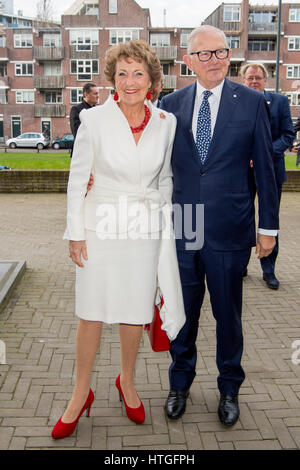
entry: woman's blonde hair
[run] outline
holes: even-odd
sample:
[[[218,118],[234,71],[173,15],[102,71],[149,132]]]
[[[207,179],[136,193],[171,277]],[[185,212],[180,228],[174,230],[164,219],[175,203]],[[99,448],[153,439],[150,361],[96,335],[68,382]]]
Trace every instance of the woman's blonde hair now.
[[[117,63],[121,58],[128,59],[133,59],[138,62],[144,62],[148,72],[151,84],[150,90],[153,95],[161,79],[161,64],[155,52],[148,43],[142,40],[132,40],[130,41],[113,46],[106,51],[105,60],[105,67],[104,72],[107,79],[115,86],[115,76]]]

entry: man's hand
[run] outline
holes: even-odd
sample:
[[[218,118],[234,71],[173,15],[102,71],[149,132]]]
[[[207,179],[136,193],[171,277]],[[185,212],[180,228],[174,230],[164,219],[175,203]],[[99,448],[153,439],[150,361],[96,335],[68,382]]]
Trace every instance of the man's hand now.
[[[86,243],[85,241],[71,241],[70,239],[69,244],[69,256],[75,264],[79,266],[80,267],[84,267],[84,265],[82,262],[82,258],[85,260],[88,260]]]
[[[299,149],[299,145],[295,146],[291,149],[292,152],[296,152],[297,153]]]
[[[276,243],[276,238],[273,236],[265,235],[258,233],[257,238],[256,250],[256,254],[258,254],[258,259],[265,257],[266,257],[271,254]]]
[[[91,173],[90,177],[87,187],[87,192],[91,189],[94,183],[94,178],[92,174]]]

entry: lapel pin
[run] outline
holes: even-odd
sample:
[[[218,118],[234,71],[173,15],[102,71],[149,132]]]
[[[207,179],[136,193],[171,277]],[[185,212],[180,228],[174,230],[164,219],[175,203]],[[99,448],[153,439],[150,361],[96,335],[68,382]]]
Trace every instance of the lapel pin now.
[[[164,113],[160,112],[159,116],[161,117],[159,118],[165,119],[166,117]]]

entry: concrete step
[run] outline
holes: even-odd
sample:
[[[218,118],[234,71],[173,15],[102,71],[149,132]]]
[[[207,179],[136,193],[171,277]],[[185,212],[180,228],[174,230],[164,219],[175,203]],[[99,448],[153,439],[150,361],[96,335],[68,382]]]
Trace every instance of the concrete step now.
[[[0,263],[0,313],[4,308],[8,301],[12,293],[14,288],[24,273],[26,269],[26,261],[1,260]]]

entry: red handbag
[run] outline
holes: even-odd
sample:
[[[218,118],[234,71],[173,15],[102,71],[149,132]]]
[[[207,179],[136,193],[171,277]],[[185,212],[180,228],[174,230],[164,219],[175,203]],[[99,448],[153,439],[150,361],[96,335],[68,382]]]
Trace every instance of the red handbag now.
[[[160,306],[155,305],[154,310],[154,314],[152,322],[149,324],[145,325],[145,330],[147,331],[152,349],[156,352],[168,351],[170,348],[170,342],[168,337],[165,331],[161,329],[162,321],[160,315],[160,310],[164,302],[162,297]]]

